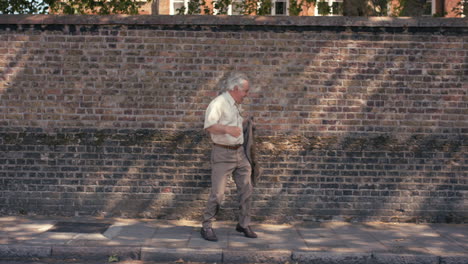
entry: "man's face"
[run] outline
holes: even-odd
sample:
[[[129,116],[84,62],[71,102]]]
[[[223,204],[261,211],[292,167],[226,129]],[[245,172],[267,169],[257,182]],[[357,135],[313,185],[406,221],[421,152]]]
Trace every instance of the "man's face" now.
[[[242,103],[244,98],[248,96],[249,88],[249,83],[250,82],[246,81],[241,84],[243,85],[237,86],[235,87],[233,93],[233,97],[238,104]]]

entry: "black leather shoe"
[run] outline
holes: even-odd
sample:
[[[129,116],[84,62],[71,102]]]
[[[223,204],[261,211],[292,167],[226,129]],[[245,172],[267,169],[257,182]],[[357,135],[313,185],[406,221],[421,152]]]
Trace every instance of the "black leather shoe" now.
[[[244,228],[239,225],[241,224],[237,224],[236,229],[236,231],[243,233],[244,233],[245,237],[252,238],[257,238],[257,234],[252,230],[250,226],[247,226],[247,228]]]
[[[217,237],[213,229],[211,228],[206,228],[208,229],[202,228],[201,229],[201,235],[205,240],[212,241],[218,241]]]

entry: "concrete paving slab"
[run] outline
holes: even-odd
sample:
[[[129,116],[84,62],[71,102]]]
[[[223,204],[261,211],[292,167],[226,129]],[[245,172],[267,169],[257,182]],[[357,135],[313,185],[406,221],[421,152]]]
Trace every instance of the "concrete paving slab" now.
[[[389,252],[396,253],[404,252],[414,254],[429,254],[438,256],[457,255],[464,255],[464,250],[461,244],[457,243],[445,236],[441,235],[442,232],[437,230],[438,225],[420,224],[385,224],[379,223],[376,232],[374,232],[374,236],[378,237],[379,241],[384,244],[388,245],[390,248]],[[452,234],[462,238],[464,235]],[[385,231],[381,229],[385,227]]]
[[[430,254],[440,256],[451,256],[464,255],[468,253],[468,251],[467,250],[464,254],[464,248],[449,240],[442,237],[438,237],[440,238],[429,238],[421,240],[422,239],[417,239],[416,242],[417,243],[422,247],[426,248],[430,253]]]
[[[9,232],[42,232],[48,230],[58,221],[49,219],[30,219],[25,217],[11,216],[7,216],[5,217],[0,217],[0,227],[2,231]]]
[[[240,236],[236,234],[232,234],[229,240],[229,245],[226,247],[232,250],[256,251],[261,250],[267,250],[271,249],[270,245],[269,245],[267,240],[259,238],[256,239],[248,238],[244,236]]]
[[[18,243],[19,241],[9,237],[5,236],[6,237],[0,237],[0,245],[6,245]]]
[[[109,239],[102,234],[96,233],[91,233],[89,234],[77,234],[77,236],[72,240],[94,241],[108,241]]]
[[[386,252],[388,249],[370,234],[369,234],[365,225],[359,224],[354,224],[343,222],[338,223],[330,224],[329,223],[328,228],[332,229],[341,241],[349,248],[351,252]]]
[[[65,246],[89,247],[114,247],[112,246],[119,247],[125,246],[132,247],[140,247],[140,245],[132,245],[124,244],[118,241],[108,240],[73,240],[68,243]]]
[[[305,242],[306,246],[307,246],[306,250],[311,251],[332,251],[339,252],[348,251],[348,248],[342,239],[330,228],[326,226],[322,223],[309,223],[306,225],[300,225],[296,228],[298,232]]]
[[[449,239],[453,241],[459,246],[465,249],[466,250],[468,250],[468,225],[466,224],[431,224],[430,227],[443,237]]]
[[[300,236],[294,226],[288,225],[269,225],[264,224],[260,225],[255,225],[251,228],[258,234],[258,238],[254,239],[248,238],[242,233],[236,231],[233,225],[229,239],[229,248],[232,249],[255,250],[262,249],[268,250],[269,249],[303,249],[307,247],[304,241]]]
[[[203,249],[207,248],[214,249],[220,249],[227,248],[228,246],[229,237],[231,229],[228,227],[222,227],[214,228],[218,241],[216,242],[208,241],[202,238],[201,234],[200,233],[200,227],[197,227],[192,229],[192,231],[190,239],[187,246],[190,248],[196,248]]]
[[[110,246],[138,246],[142,243],[138,243],[135,245],[133,245],[129,243],[122,243],[121,241],[115,240],[111,240],[104,236],[105,235],[97,234],[78,234],[78,235],[68,242],[66,245],[82,247],[88,247],[93,246],[91,247]]]
[[[7,241],[14,241],[19,243],[28,241],[44,232],[53,227],[56,221],[54,220],[39,220],[31,219],[20,217],[0,217],[0,244],[5,244],[10,243]]]
[[[143,245],[151,240],[154,235],[157,231],[157,228],[149,224],[143,223],[135,223],[130,225],[126,224],[116,224],[112,226],[103,234],[106,238],[119,243],[123,245]]]
[[[404,224],[374,223],[366,223],[366,231],[373,237],[386,247],[389,253],[400,254],[431,254],[430,250],[428,250],[422,242],[426,239],[430,239],[438,236],[428,225]]]
[[[118,236],[118,235],[122,230],[124,226],[122,225],[115,225],[115,224],[111,226],[102,234],[109,239],[113,239],[114,237]]]
[[[307,246],[304,240],[299,233],[295,227],[291,225],[260,225],[259,228],[258,234],[260,238],[270,245],[270,249],[292,249],[299,250],[307,248]]]
[[[10,232],[11,233],[20,234],[24,233],[29,234],[40,233],[46,231],[51,228],[52,228],[55,223],[55,221],[23,221],[23,222],[16,224],[14,222],[7,224],[3,224],[1,228],[2,228],[2,231]]]
[[[162,223],[153,233],[151,238],[146,240],[143,246],[148,247],[164,248],[162,247],[174,248],[187,247],[188,242],[192,235],[194,227],[190,225],[185,224],[179,225],[176,223]]]
[[[78,233],[64,233],[54,232],[52,233],[46,232],[39,235],[31,237],[32,238],[25,242],[28,244],[37,245],[64,245],[69,243],[79,235]]]

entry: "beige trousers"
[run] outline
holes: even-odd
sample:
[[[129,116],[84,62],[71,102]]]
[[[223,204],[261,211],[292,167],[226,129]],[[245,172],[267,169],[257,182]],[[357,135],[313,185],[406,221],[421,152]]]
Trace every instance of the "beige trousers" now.
[[[239,224],[243,227],[247,227],[250,223],[251,195],[252,197],[253,189],[251,182],[251,166],[247,159],[243,148],[241,147],[236,150],[227,149],[219,146],[214,145],[211,154],[211,163],[212,167],[211,180],[212,185],[210,195],[203,216],[202,228],[211,228],[214,219],[224,198],[227,179],[231,174],[237,187],[238,198],[240,206]]]

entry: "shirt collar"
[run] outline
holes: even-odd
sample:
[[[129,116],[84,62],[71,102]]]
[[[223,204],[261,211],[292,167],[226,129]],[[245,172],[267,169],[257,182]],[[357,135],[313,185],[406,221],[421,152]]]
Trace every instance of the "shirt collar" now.
[[[227,101],[232,105],[236,105],[236,102],[235,101],[228,91],[225,91],[227,92],[223,92],[225,93],[223,94]]]

